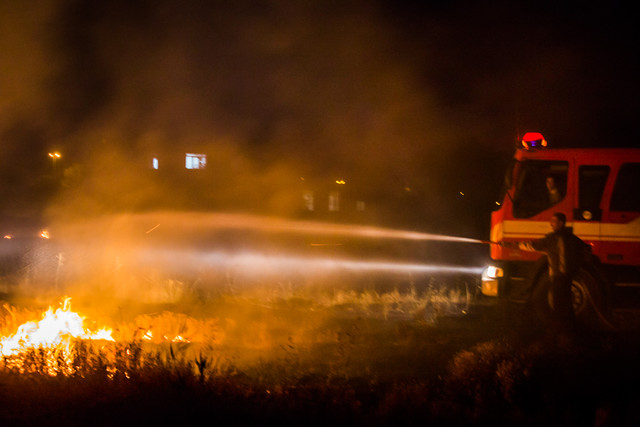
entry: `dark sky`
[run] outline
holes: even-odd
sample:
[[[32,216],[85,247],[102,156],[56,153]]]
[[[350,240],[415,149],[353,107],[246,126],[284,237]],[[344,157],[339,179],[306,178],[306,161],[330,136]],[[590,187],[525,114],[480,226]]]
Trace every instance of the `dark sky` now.
[[[427,229],[470,230],[485,223],[506,161],[511,156],[516,138],[527,130],[541,130],[553,146],[638,146],[634,130],[638,117],[638,17],[629,4],[617,1],[572,7],[558,2],[451,2],[428,6],[393,0],[365,1],[103,1],[48,0],[40,2],[38,9],[8,0],[0,0],[0,175],[4,183],[5,210],[22,209],[53,188],[39,177],[52,171],[47,153],[58,148],[65,155],[58,166],[76,193],[63,201],[109,200],[114,194],[138,197],[136,166],[150,151],[212,151],[221,169],[228,168],[224,186],[215,187],[217,193],[250,195],[248,188],[280,188],[301,175],[330,180],[340,176],[386,193],[412,188],[412,226],[423,217]]]
[[[491,2],[491,7],[479,2],[460,2],[455,6],[438,9],[435,13],[415,11],[400,6],[399,26],[409,29],[403,35],[417,34],[416,42],[424,52],[433,52],[439,65],[425,64],[421,66],[429,86],[436,89],[439,100],[449,108],[473,121],[483,117],[514,134],[533,129],[540,130],[561,146],[603,145],[639,145],[629,141],[638,118],[638,30],[634,22],[639,15],[621,2],[593,3],[579,7],[561,2],[531,2],[528,7],[520,2]]]

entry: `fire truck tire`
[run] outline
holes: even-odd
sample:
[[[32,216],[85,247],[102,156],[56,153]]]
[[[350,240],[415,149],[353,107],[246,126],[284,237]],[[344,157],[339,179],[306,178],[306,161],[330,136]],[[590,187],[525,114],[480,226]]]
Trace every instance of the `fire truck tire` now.
[[[581,269],[575,277],[572,283],[573,307],[578,322],[586,326],[593,327],[599,327],[606,321],[603,314],[604,301],[602,289],[594,274],[586,269]],[[553,305],[553,300],[550,290],[550,279],[546,272],[541,274],[533,291],[532,300],[534,312],[538,319],[544,323],[548,323],[551,318],[551,312]]]

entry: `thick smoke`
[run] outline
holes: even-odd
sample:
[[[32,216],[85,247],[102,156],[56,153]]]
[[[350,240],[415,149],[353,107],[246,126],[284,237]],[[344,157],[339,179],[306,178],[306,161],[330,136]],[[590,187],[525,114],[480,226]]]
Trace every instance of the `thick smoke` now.
[[[51,216],[64,219],[114,212],[162,208],[247,211],[292,216],[300,209],[300,192],[307,187],[324,188],[342,178],[371,213],[366,221],[464,235],[484,229],[505,162],[519,133],[534,129],[550,132],[548,140],[569,145],[585,141],[614,128],[622,135],[638,109],[628,108],[638,85],[611,88],[601,83],[615,77],[627,82],[637,69],[637,53],[632,53],[634,31],[619,18],[625,11],[615,4],[607,12],[586,8],[576,11],[542,4],[536,9],[504,4],[489,8],[460,1],[448,6],[417,7],[395,2],[254,2],[102,1],[50,0],[34,9],[11,2],[1,2],[0,136],[3,152],[1,163],[5,215],[29,216],[47,206]],[[186,152],[208,153],[208,171],[195,178],[180,167]],[[159,174],[148,173],[151,157],[161,158]],[[64,157],[55,164],[46,155],[60,149]],[[606,54],[614,45],[621,55]]]
[[[411,67],[410,58],[400,47],[380,8],[355,1],[345,4],[269,2],[256,7],[252,2],[219,3],[199,2],[111,2],[102,5],[60,0],[31,17],[30,11],[13,8],[11,22],[22,22],[16,33],[7,26],[5,42],[19,47],[20,56],[2,62],[12,64],[2,83],[11,89],[3,107],[3,145],[14,148],[13,155],[29,163],[12,172],[14,180],[41,175],[60,179],[60,189],[54,180],[20,183],[20,191],[39,190],[39,202],[50,201],[50,214],[63,218],[160,207],[187,209],[246,210],[288,215],[298,210],[303,185],[325,187],[343,178],[371,208],[373,220],[405,219],[426,218],[444,214],[444,194],[453,190],[442,186],[441,149],[453,141],[427,89],[421,87],[419,71]],[[164,172],[168,160],[179,166],[185,152],[208,153],[207,179],[195,180],[181,171]],[[394,203],[413,198],[415,211],[401,214]],[[65,157],[55,165],[48,163],[47,151],[59,148]],[[160,172],[154,176],[148,170],[153,156],[161,157]]]
[[[124,1],[44,0],[35,7],[14,1],[0,0],[0,197],[0,233],[39,219],[50,225],[55,240],[30,251],[20,290],[25,296],[72,293],[110,305],[109,298],[164,302],[192,288],[207,289],[240,281],[225,268],[204,268],[220,257],[235,260],[244,253],[321,260],[328,253],[348,262],[387,260],[389,254],[418,263],[479,266],[475,251],[455,245],[411,245],[396,241],[349,241],[312,235],[299,238],[214,230],[197,213],[226,213],[360,224],[487,239],[489,214],[516,137],[524,131],[541,130],[555,146],[634,141],[622,137],[637,119],[638,57],[636,28],[618,17],[626,8],[618,4],[605,12],[584,7],[579,11],[560,7],[518,8],[509,2],[489,8],[471,1],[420,7],[397,1]],[[335,190],[344,196],[341,213],[315,217]],[[206,153],[208,165],[201,171],[185,170],[185,153]],[[313,190],[316,212],[304,211],[302,196]],[[300,279],[291,274],[277,283],[298,283]],[[153,157],[159,160],[158,171],[151,168]],[[263,286],[264,276],[249,279]],[[63,156],[57,160],[47,155],[56,151]]]

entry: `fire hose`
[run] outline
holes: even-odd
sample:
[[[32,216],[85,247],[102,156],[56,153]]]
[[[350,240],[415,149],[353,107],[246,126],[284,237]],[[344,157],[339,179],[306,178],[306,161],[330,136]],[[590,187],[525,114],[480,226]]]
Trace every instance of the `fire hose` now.
[[[618,330],[605,316],[601,311],[596,303],[593,298],[587,286],[583,286],[584,293],[585,293],[588,300],[595,313],[604,326],[608,327],[611,330]],[[496,242],[488,240],[479,240],[479,243],[483,244],[504,246],[504,244],[500,242]],[[523,250],[517,247],[510,247],[512,249]]]
[[[588,287],[584,286],[584,291],[587,297],[591,304],[591,305],[601,322],[611,330],[616,330],[617,328],[602,314],[597,305],[593,299],[589,290]]]

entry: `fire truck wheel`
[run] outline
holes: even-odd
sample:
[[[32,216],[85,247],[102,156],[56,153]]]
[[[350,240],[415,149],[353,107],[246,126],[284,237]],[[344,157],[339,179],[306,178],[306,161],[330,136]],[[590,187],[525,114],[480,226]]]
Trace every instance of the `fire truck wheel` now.
[[[587,325],[595,327],[599,326],[603,308],[603,300],[602,288],[595,277],[587,270],[581,269],[576,276],[572,283],[573,306],[578,320]]]
[[[603,299],[601,287],[593,274],[582,268],[573,280],[571,289],[573,298],[573,305],[577,320],[586,326],[595,327],[599,325],[602,315]],[[546,323],[550,321],[553,304],[553,299],[550,290],[550,281],[547,273],[543,273],[540,277],[537,285],[534,289],[532,297],[533,308],[535,313],[539,320]]]

